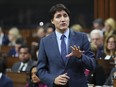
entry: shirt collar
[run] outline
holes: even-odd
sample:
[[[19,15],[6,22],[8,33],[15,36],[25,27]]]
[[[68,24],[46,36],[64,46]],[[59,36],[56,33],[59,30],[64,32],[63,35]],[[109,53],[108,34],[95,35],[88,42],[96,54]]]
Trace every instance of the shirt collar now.
[[[2,73],[0,73],[0,79],[2,77]]]
[[[62,35],[63,34],[57,31],[55,31],[57,37],[60,41],[60,39]],[[67,39],[69,36],[69,27],[64,33],[64,34],[66,37]]]
[[[21,62],[21,65],[27,65],[29,63],[25,63]]]

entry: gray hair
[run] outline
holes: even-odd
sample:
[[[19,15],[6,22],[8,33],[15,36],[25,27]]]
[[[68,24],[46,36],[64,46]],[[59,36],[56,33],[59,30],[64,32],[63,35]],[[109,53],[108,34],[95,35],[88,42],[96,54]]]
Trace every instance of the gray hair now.
[[[95,33],[99,34],[99,36],[103,38],[103,32],[102,31],[98,29],[95,29],[90,32],[90,37],[92,37],[92,35],[97,34]]]

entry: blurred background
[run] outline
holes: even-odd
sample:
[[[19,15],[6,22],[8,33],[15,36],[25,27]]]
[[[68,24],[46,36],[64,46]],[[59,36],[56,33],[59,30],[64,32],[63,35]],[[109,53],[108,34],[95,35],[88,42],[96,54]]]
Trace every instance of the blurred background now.
[[[91,27],[94,16],[94,0],[63,0],[0,0],[0,26],[2,26],[4,28],[9,28],[13,26],[15,26],[19,28],[35,28],[41,21],[45,23],[48,22],[50,22],[49,15],[49,9],[50,9],[52,5],[54,5],[58,3],[62,3],[66,5],[69,9],[71,12],[71,24],[69,25],[76,24],[80,24],[84,27],[89,28]]]

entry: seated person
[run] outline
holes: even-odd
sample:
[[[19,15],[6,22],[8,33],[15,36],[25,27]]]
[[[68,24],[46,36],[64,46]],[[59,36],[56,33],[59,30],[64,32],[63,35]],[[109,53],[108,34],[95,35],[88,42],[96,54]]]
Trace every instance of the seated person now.
[[[21,46],[19,49],[19,59],[20,61],[16,63],[12,66],[12,71],[17,72],[29,72],[31,68],[35,63],[36,65],[36,62],[32,60],[31,61],[31,56],[30,51],[28,47],[29,46]]]
[[[104,85],[108,85],[109,86],[113,85],[113,78],[114,76],[115,78],[114,73],[116,73],[116,68],[113,68],[111,71],[111,72]]]
[[[37,76],[36,73],[37,73],[37,69],[36,66],[33,66],[30,71],[30,75],[29,73],[30,77],[29,81],[26,85],[26,87],[48,87],[44,84],[43,84]]]
[[[15,43],[15,47],[9,50],[11,51],[8,52],[8,56],[17,57],[19,57],[19,48],[23,45],[25,44],[23,40],[19,39],[17,39]]]
[[[54,25],[50,23],[46,23],[45,25],[45,29],[46,35],[47,36],[54,32]]]
[[[105,41],[104,50],[106,56],[105,59],[110,60],[108,59],[115,60],[116,54],[116,36],[112,34],[113,35],[108,36]]]
[[[7,35],[5,34],[4,33],[1,27],[0,28],[0,45],[8,45],[9,44],[9,40]]]
[[[0,87],[14,87],[13,84],[12,80],[8,77],[5,75],[5,64],[3,59],[0,59]]]
[[[95,59],[104,58],[105,57],[104,52],[103,44],[104,46],[103,39],[103,34],[100,30],[96,29],[95,29],[91,31],[90,34],[91,44],[95,46],[96,48],[96,54]]]

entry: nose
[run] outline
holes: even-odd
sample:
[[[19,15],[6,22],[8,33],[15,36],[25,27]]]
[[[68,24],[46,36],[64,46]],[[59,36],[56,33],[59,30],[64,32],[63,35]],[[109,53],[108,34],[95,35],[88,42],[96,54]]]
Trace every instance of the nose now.
[[[62,23],[63,22],[65,21],[65,17],[63,15],[61,18]]]
[[[37,76],[34,74],[33,73],[32,78],[35,78]]]

